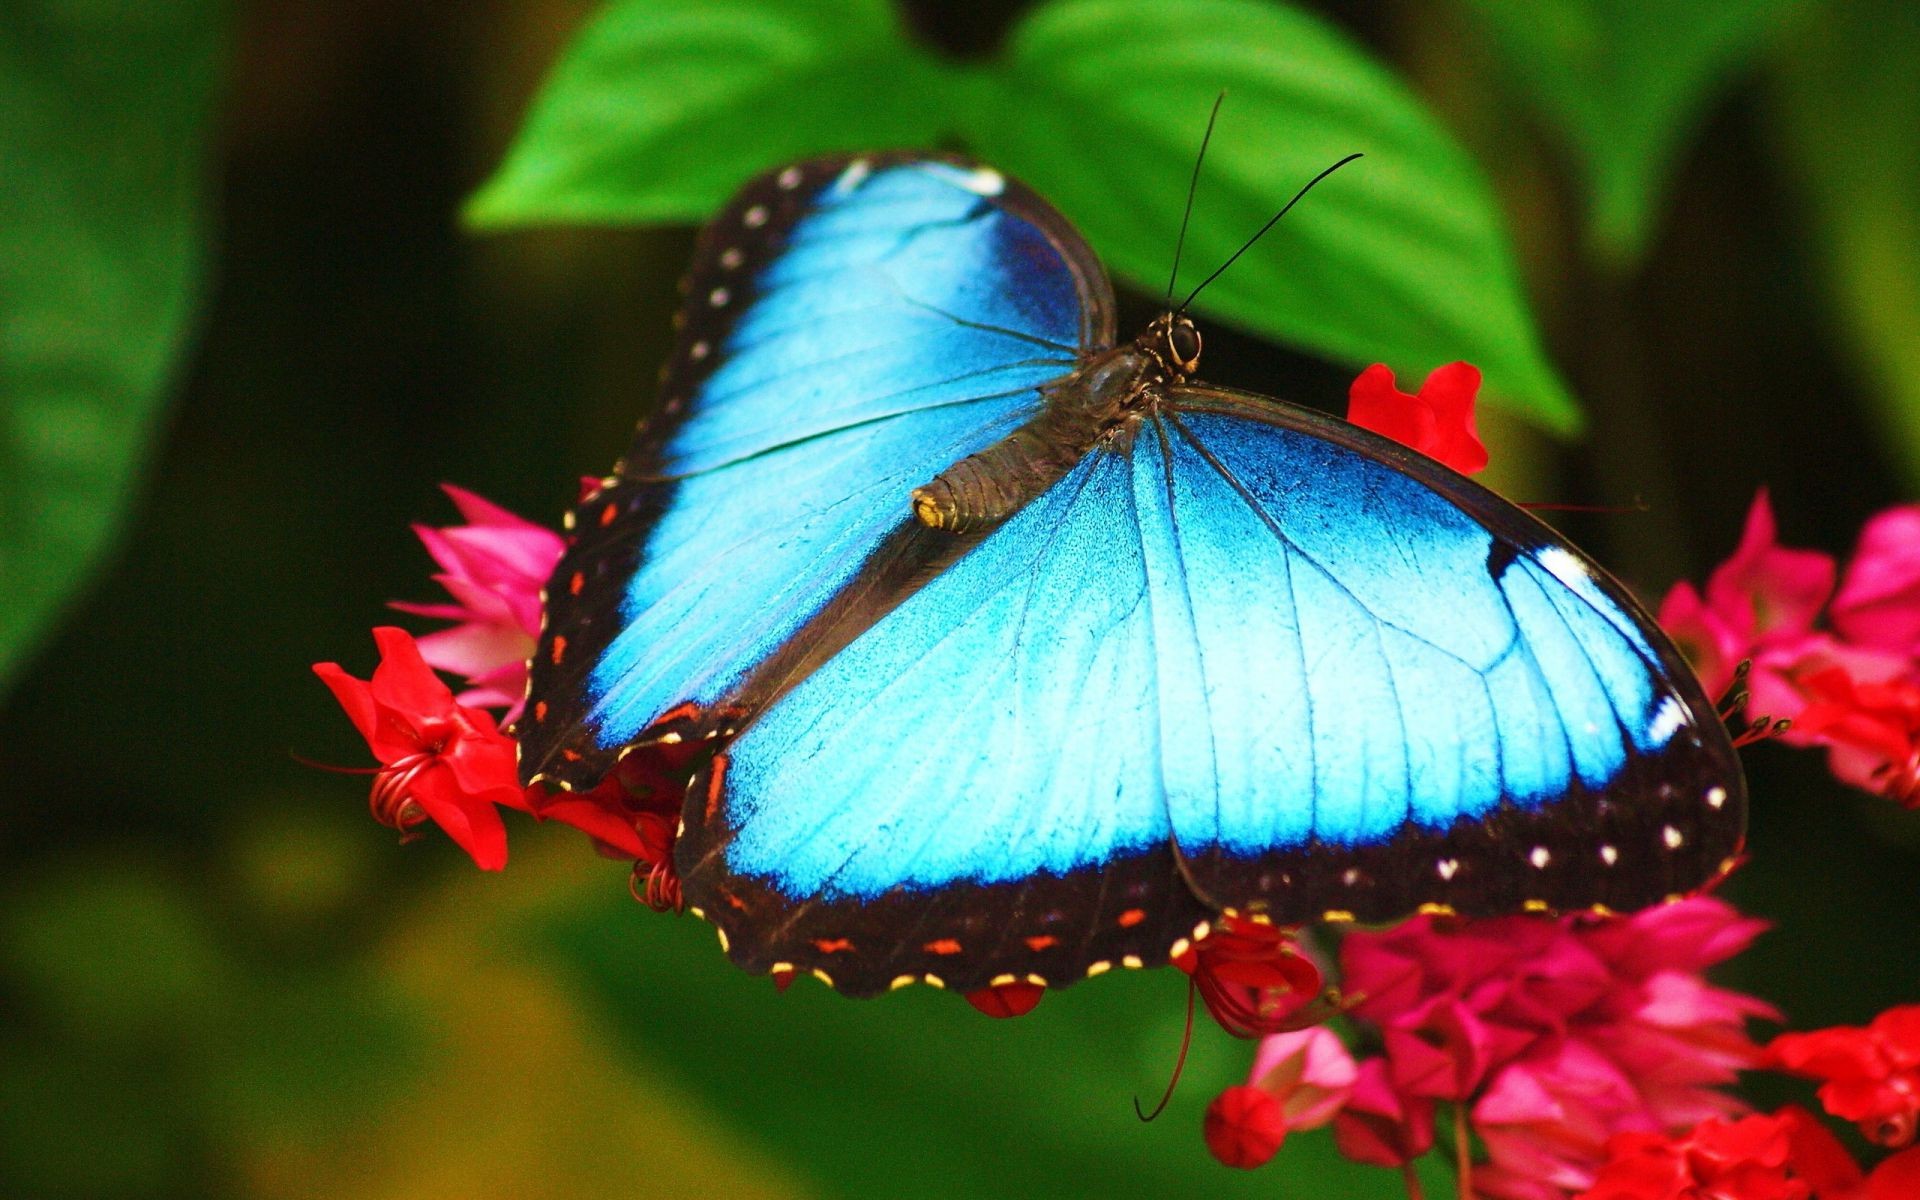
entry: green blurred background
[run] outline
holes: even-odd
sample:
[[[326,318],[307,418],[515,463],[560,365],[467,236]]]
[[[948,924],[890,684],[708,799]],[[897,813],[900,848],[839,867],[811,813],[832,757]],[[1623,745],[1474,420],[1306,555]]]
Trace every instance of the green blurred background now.
[[[460,206],[502,161],[548,68],[595,9],[583,0],[288,0],[220,6],[17,0],[0,26],[0,575],[13,668],[0,725],[0,1196],[577,1197],[636,1193],[824,1196],[1163,1193],[1393,1195],[1394,1177],[1341,1165],[1322,1138],[1302,1137],[1261,1173],[1232,1175],[1204,1156],[1197,1117],[1211,1093],[1243,1074],[1251,1049],[1205,1027],[1169,1114],[1143,1127],[1128,1100],[1158,1094],[1179,1040],[1185,981],[1168,971],[1108,978],[1052,996],[1030,1018],[994,1023],[925,988],[854,1004],[804,982],[785,995],[726,966],[702,924],[653,916],[627,897],[623,866],[595,858],[570,830],[515,825],[512,867],[485,877],[436,836],[402,848],[365,814],[363,781],[302,768],[292,754],[357,765],[364,752],[307,665],[334,657],[363,670],[387,599],[429,599],[428,563],[406,526],[452,517],[433,484],[450,479],[546,521],[618,453],[664,355],[690,226],[463,230]],[[1920,458],[1920,20],[1904,3],[1546,3],[1529,23],[1496,3],[1366,0],[1310,8],[1402,78],[1490,180],[1547,353],[1587,415],[1580,440],[1555,439],[1502,409],[1485,411],[1499,485],[1517,498],[1650,507],[1561,523],[1650,599],[1728,553],[1756,485],[1771,485],[1787,542],[1843,552],[1867,514],[1914,495]],[[1920,995],[1920,819],[1832,783],[1817,756],[1766,746],[1752,753],[1753,859],[1728,894],[1778,927],[1725,975],[1809,1025],[1855,1020]],[[1352,365],[1210,328],[1208,377],[1339,410]],[[944,61],[984,60],[1028,5],[908,6],[907,29]],[[1705,40],[1691,84],[1659,74],[1681,29]],[[1589,67],[1584,91],[1539,78],[1560,63]],[[1566,60],[1526,51],[1545,30]]]

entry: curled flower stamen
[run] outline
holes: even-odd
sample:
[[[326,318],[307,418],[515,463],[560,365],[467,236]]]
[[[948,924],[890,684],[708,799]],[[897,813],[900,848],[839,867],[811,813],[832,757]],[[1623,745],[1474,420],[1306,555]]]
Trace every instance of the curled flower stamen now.
[[[1300,1029],[1319,1023],[1338,1010],[1337,1003],[1329,1005],[1319,969],[1296,948],[1293,931],[1235,916],[1223,916],[1214,931],[1174,959],[1174,965],[1190,975],[1211,1016],[1233,1035],[1247,1038]]]
[[[629,879],[629,889],[634,898],[656,912],[680,912],[684,910],[684,898],[680,881],[670,858],[651,863],[637,859]]]

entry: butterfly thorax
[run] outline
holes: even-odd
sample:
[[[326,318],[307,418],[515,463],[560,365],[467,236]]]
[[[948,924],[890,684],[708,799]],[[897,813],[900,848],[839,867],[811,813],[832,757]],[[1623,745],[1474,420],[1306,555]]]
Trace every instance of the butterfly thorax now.
[[[915,516],[928,527],[974,533],[998,524],[1060,479],[1093,448],[1114,437],[1123,438],[1156,401],[1162,387],[1186,381],[1198,366],[1200,335],[1185,314],[1167,313],[1156,319],[1136,340],[1091,356],[1076,371],[1044,389],[1045,405],[1038,415],[1002,440],[964,459],[911,493]]]

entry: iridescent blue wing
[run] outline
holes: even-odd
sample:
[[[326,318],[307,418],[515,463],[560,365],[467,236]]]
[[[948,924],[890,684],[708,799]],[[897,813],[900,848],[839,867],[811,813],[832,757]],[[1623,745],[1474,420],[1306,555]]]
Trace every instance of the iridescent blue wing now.
[[[1708,881],[1738,849],[1743,817],[1741,772],[1724,730],[1671,645],[1618,585],[1539,522],[1437,464],[1329,418],[1253,397],[1195,388],[1093,451],[1070,474],[750,721],[690,800],[678,859],[689,899],[719,925],[743,967],[818,969],[851,994],[930,974],[964,990],[1009,977],[1064,983],[1106,966],[1162,963],[1213,912],[1241,910],[1292,923],[1331,914],[1383,920],[1430,903],[1465,913],[1640,907]]]
[[[740,684],[821,615],[889,541],[912,537],[908,494],[951,464],[1003,437],[1038,411],[1042,386],[1112,339],[1112,301],[1104,274],[1079,237],[1036,196],[989,169],[955,159],[885,155],[812,161],[769,174],[751,185],[704,231],[691,272],[676,350],[663,379],[661,409],[608,480],[569,517],[575,541],[552,579],[521,737],[523,776],[573,787],[597,782],[621,750],[667,716],[737,701]]]

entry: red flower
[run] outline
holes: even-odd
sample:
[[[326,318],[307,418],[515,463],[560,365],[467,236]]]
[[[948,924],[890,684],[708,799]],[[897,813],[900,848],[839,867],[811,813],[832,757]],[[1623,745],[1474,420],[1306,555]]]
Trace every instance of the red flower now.
[[[503,868],[507,857],[505,828],[495,806],[526,807],[517,778],[514,746],[485,711],[463,706],[426,664],[412,636],[396,627],[381,627],[372,631],[383,658],[369,681],[356,680],[335,663],[317,663],[313,670],[330,689],[383,767],[376,774],[370,800],[375,818],[404,832],[430,818],[485,870]]]
[[[1392,371],[1382,363],[1367,367],[1350,386],[1348,421],[1402,443],[1462,473],[1472,474],[1485,468],[1489,457],[1474,428],[1474,406],[1481,381],[1481,372],[1469,363],[1457,362],[1436,368],[1429,374],[1416,396],[1399,391]]]
[[[512,722],[524,701],[528,662],[540,633],[541,591],[565,547],[561,536],[460,488],[442,485],[468,524],[441,528],[414,525],[414,530],[441,571],[434,576],[456,603],[430,605],[395,603],[390,606],[406,613],[458,622],[451,628],[425,635],[418,641],[423,659],[433,667],[466,677],[472,686],[458,698],[467,705],[506,708],[505,721]]]
[[[1779,1034],[1768,1047],[1769,1062],[1783,1070],[1824,1081],[1817,1094],[1824,1108],[1834,1116],[1857,1123],[1867,1138],[1883,1146],[1898,1147],[1913,1141],[1920,1116],[1920,1004],[1889,1009],[1865,1027],[1834,1027],[1814,1032]]]
[[[1864,1173],[1836,1138],[1806,1112],[1790,1105],[1769,1116],[1750,1116],[1738,1120],[1708,1119],[1689,1132],[1673,1136],[1642,1132],[1620,1133],[1609,1145],[1610,1156],[1590,1189],[1581,1193],[1576,1200],[1809,1200],[1911,1200],[1920,1194],[1920,1148],[1905,1151],[1881,1162],[1871,1173]]]
[[[1265,1092],[1252,1086],[1238,1085],[1225,1090],[1211,1102],[1204,1116],[1203,1135],[1210,1152],[1226,1166],[1249,1169],[1265,1164],[1277,1152],[1287,1133],[1287,1124],[1279,1103]]]
[[[1316,1129],[1332,1122],[1353,1091],[1359,1068],[1338,1036],[1323,1026],[1270,1035],[1262,1041],[1248,1083],[1225,1089],[1208,1109],[1204,1136],[1215,1157],[1230,1167],[1251,1168],[1268,1161],[1290,1131]]]
[[[1836,776],[1854,785],[1887,796],[1909,808],[1920,808],[1920,684],[1905,681],[1865,682],[1837,666],[1812,673],[1803,681],[1810,700],[1795,722],[1798,734],[1831,747],[1830,762]]]
[[[1609,1144],[1610,1157],[1580,1200],[1806,1200],[1811,1194],[1810,1184],[1793,1170],[1792,1124],[1779,1116],[1753,1116],[1732,1120],[1711,1118],[1679,1137],[1633,1132],[1618,1134]]]
[[[1298,951],[1291,931],[1238,916],[1223,915],[1207,935],[1171,960],[1176,967],[1191,976],[1210,1014],[1232,1035],[1249,1038],[1318,1023],[1327,1013],[1317,1011],[1303,1015],[1303,1010],[1324,996],[1323,978],[1317,966]]]

